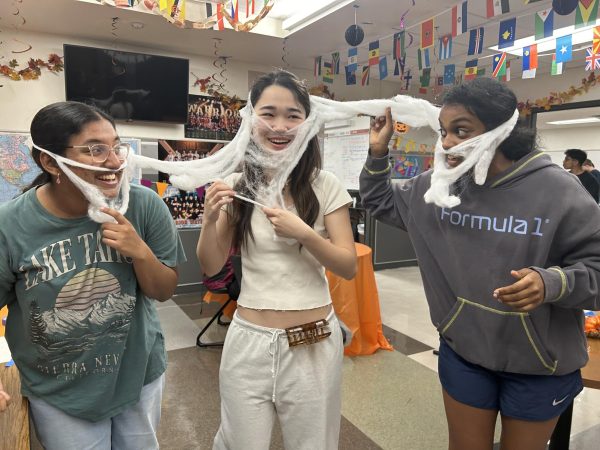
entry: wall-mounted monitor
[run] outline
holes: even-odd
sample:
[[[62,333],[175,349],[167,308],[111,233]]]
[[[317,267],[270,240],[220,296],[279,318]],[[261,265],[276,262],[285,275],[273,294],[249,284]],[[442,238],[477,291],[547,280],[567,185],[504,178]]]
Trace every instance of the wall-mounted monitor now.
[[[115,120],[134,121],[150,121],[174,123],[187,123],[187,115],[189,76],[189,61],[185,59],[81,46],[64,44],[64,59],[66,99],[94,105],[111,115]]]

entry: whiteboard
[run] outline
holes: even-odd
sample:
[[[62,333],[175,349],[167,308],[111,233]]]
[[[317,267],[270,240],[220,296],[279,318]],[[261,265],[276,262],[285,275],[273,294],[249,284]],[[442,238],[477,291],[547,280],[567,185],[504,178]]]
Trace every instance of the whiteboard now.
[[[334,128],[326,128],[323,143],[323,169],[336,175],[346,190],[359,190],[359,176],[367,156],[369,144],[369,133],[370,117],[358,117],[353,119],[343,126]]]

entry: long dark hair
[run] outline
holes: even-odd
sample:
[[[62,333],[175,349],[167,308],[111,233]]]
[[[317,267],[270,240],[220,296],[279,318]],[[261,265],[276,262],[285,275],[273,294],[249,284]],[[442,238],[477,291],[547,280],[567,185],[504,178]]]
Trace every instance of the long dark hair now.
[[[487,131],[492,129],[505,122],[513,115],[517,105],[517,99],[514,93],[502,83],[491,78],[480,77],[457,86],[448,91],[441,102],[445,105],[462,105],[483,123]],[[535,130],[526,126],[520,118],[511,134],[497,147],[508,160],[516,161],[537,148]]]
[[[311,184],[321,167],[321,159],[318,141],[315,136],[310,141],[305,151],[299,161],[290,174],[289,185],[290,193],[300,218],[312,228],[317,218],[319,210],[319,203]],[[252,88],[250,98],[252,105],[256,105],[265,89],[273,85],[284,87],[293,93],[295,98],[303,107],[307,116],[310,112],[310,96],[306,87],[294,74],[283,70],[277,70],[264,75],[257,79]],[[254,239],[251,226],[251,217],[254,207],[244,202],[234,202],[233,213],[234,236],[232,244],[237,248],[247,244],[249,238]],[[245,162],[243,168],[243,175],[233,188],[244,195],[251,196],[247,186],[265,182],[265,176],[260,168]]]
[[[78,102],[70,101],[51,103],[37,112],[31,123],[30,130],[32,141],[38,146],[58,155],[63,156],[72,136],[80,133],[87,124],[101,120],[108,120],[115,129],[114,120],[108,115],[95,107]],[[41,151],[32,146],[32,157],[42,171],[23,192],[40,185],[51,182],[51,175],[44,170],[40,161]]]

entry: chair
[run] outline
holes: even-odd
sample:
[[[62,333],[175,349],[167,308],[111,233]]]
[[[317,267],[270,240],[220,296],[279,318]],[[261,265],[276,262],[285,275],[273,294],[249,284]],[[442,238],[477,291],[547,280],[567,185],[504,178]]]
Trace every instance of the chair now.
[[[205,280],[205,284],[211,292],[219,294],[228,294],[229,297],[199,333],[196,340],[197,347],[215,347],[222,346],[225,342],[202,342],[201,338],[216,319],[219,325],[228,326],[229,322],[222,322],[221,319],[224,310],[231,301],[237,301],[240,291],[240,286],[242,274],[241,257],[239,254],[231,254],[229,258],[229,262],[233,271],[233,276],[227,281],[226,285],[215,288]],[[224,275],[224,272],[228,272],[230,269],[229,265],[226,263],[223,269],[216,275],[209,278],[218,279]]]

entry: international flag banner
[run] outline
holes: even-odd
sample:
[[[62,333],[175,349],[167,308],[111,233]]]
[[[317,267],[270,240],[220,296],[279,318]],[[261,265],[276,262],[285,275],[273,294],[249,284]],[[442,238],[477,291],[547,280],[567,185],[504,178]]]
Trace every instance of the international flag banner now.
[[[554,12],[551,8],[536,12],[534,17],[535,25],[535,39],[538,40],[548,37],[552,36],[554,27],[553,29]]]
[[[379,78],[380,80],[384,80],[388,75],[387,57],[385,56],[384,56],[380,58],[379,63]]]
[[[563,63],[559,62],[556,61],[556,56],[554,53],[552,57],[551,75],[561,75],[563,71]]]
[[[477,77],[481,77],[485,76],[486,72],[486,69],[484,68],[480,68],[478,67],[477,73]]]
[[[423,49],[431,47],[434,43],[434,39],[433,35],[434,31],[434,19],[432,18],[428,20],[421,23],[421,48]]]
[[[322,81],[328,83],[333,83],[333,70],[332,63],[328,61],[323,62],[323,68],[324,66]]]
[[[487,18],[493,17],[499,15],[504,14],[509,12],[509,0],[487,0]]]
[[[596,54],[592,52],[592,47],[588,47],[587,49],[586,47],[586,64],[585,69],[586,71],[590,71],[599,70],[600,68],[600,54]]]
[[[393,35],[393,59],[399,60],[405,53],[405,32],[401,31]]]
[[[444,70],[443,83],[445,85],[449,85],[454,84],[455,76],[455,64],[449,64],[444,66]]]
[[[469,44],[468,49],[468,55],[481,54],[483,49],[484,29],[483,27],[478,27],[478,28],[470,30]]]
[[[395,59],[394,77],[395,76],[399,76],[403,77],[404,75],[406,56],[407,55],[403,55],[401,59]]]
[[[556,39],[556,50],[555,48],[556,56],[556,62],[558,63],[569,62],[572,58],[572,35],[566,35]]]
[[[369,85],[370,71],[370,65],[366,65],[362,67],[361,86]]]
[[[467,1],[463,1],[462,4],[454,6],[452,9],[452,37],[455,37],[461,34],[466,33],[467,29]]]
[[[442,60],[450,59],[452,56],[452,38],[449,34],[439,38],[439,49],[438,51],[439,59]]]
[[[535,78],[537,69],[530,69],[528,70],[523,70],[522,73],[522,79],[531,79]]]
[[[523,48],[522,61],[522,70],[526,71],[527,70],[536,69],[538,66],[537,43]]]
[[[214,26],[213,29],[218,29],[216,30],[223,31],[224,29],[224,24],[223,5],[218,3],[217,8],[217,22]],[[320,74],[320,66],[319,68],[319,76]]]
[[[371,65],[375,65],[379,63],[379,56],[380,52],[379,45],[379,40],[375,40],[377,41],[370,42],[369,45],[369,55],[368,64]]]
[[[358,52],[357,47],[350,47],[348,51],[348,63],[347,67],[351,72],[355,72],[358,68]]]
[[[442,76],[438,76],[436,80],[437,87],[438,86],[443,86],[444,82],[444,77]]]
[[[464,80],[471,80],[475,78],[476,78],[477,74],[478,64],[478,59],[474,59],[466,62],[465,67]]]
[[[332,53],[332,64],[333,74],[339,74],[340,72],[340,57],[339,52],[336,52]]]
[[[430,64],[429,49],[417,49],[418,69],[421,70],[424,68],[432,67],[431,66]]]
[[[350,66],[345,66],[346,84],[347,85],[356,85],[356,67],[354,70],[350,70]]]
[[[580,0],[576,9],[575,28],[578,28],[595,24],[598,12],[598,0]]]
[[[509,82],[510,80],[511,73],[510,68],[510,61],[508,60],[506,61],[506,65],[505,74],[501,77],[501,81],[505,82]]]
[[[504,20],[500,22],[499,29],[498,48],[501,49],[511,47],[513,46],[516,34],[516,17],[510,19]]]
[[[423,69],[422,74],[420,77],[420,81],[421,87],[429,87],[430,83],[431,72],[431,68],[425,68],[427,69]]]
[[[412,77],[410,69],[406,71],[406,72],[402,78],[405,82],[404,90],[408,90],[411,82]]]
[[[492,78],[499,78],[506,74],[506,53],[501,53],[493,55],[492,68]]]
[[[595,54],[600,54],[600,26],[595,26],[593,29],[593,33],[592,52]]]
[[[423,94],[423,95],[427,94],[427,88],[425,87],[420,87],[419,90],[419,94]]]
[[[314,77],[316,77],[321,76],[321,72],[322,72],[321,68],[322,64],[322,58],[323,57],[319,56],[314,59]]]

